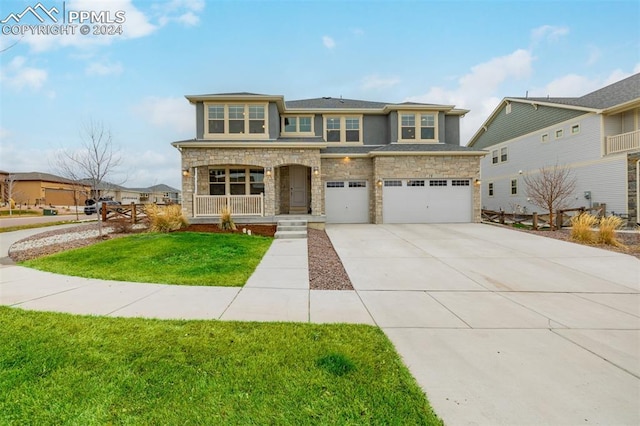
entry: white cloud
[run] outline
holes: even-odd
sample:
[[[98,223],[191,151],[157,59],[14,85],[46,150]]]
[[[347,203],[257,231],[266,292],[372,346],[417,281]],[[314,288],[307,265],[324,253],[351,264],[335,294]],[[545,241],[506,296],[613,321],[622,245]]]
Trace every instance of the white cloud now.
[[[2,81],[4,87],[9,87],[19,91],[26,87],[36,91],[43,87],[48,77],[48,74],[46,70],[28,66],[26,64],[27,61],[25,57],[21,56],[16,56],[9,64],[0,71],[0,81]]]
[[[188,26],[193,26],[197,25],[200,21],[200,18],[192,12],[187,12],[177,18],[177,21],[184,24]]]
[[[158,5],[153,8],[159,16],[158,21],[161,26],[167,25],[170,22],[174,21],[187,26],[194,26],[200,24],[200,18],[197,14],[205,8],[205,0],[172,0],[172,1]]]
[[[562,26],[543,25],[532,30],[531,33],[531,38],[533,43],[536,44],[544,40],[554,42],[559,40],[563,36],[567,35],[569,32],[569,28]]]
[[[100,76],[115,75],[120,75],[123,71],[123,65],[119,62],[114,63],[104,62],[91,62],[87,67],[84,72],[88,75],[96,75]]]
[[[459,108],[470,109],[471,113],[467,115],[461,123],[461,143],[466,144],[472,135],[497,105],[502,97],[498,95],[500,87],[506,82],[513,80],[520,80],[529,77],[532,71],[532,64],[534,59],[530,51],[519,49],[505,56],[493,58],[486,62],[473,66],[470,72],[457,79],[457,87],[452,89],[441,87],[431,87],[426,94],[405,99],[408,101],[454,105]]]
[[[589,78],[583,75],[575,74],[569,74],[556,78],[541,88],[535,88],[530,91],[529,95],[533,97],[579,97],[624,79],[640,71],[640,64],[637,64],[635,68],[632,72],[626,72],[619,69],[612,70],[605,78]]]
[[[147,97],[132,109],[153,125],[167,127],[179,132],[193,132],[195,119],[193,106],[183,97],[168,97],[164,98],[156,97]]]
[[[331,49],[333,49],[334,48],[336,44],[333,38],[329,36],[323,36],[322,38],[323,44],[326,48]]]
[[[586,63],[588,65],[592,65],[598,62],[602,55],[602,51],[597,47],[593,45],[591,45],[587,47],[588,51],[588,57]]]
[[[361,88],[364,90],[372,90],[385,89],[390,88],[399,84],[401,80],[397,77],[392,77],[384,78],[376,74],[372,74],[364,77],[362,80]]]

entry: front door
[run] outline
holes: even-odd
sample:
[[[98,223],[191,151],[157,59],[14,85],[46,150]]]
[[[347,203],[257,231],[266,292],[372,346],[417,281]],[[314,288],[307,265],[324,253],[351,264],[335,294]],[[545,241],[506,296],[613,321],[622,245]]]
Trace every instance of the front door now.
[[[306,214],[307,212],[308,201],[307,186],[307,167],[301,166],[290,166],[290,213]]]

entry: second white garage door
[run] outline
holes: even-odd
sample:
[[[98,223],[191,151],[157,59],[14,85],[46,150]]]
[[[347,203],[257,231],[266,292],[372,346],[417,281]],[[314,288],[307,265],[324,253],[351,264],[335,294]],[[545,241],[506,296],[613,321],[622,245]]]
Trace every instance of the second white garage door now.
[[[383,181],[383,223],[452,223],[471,222],[472,216],[472,187],[469,179],[393,179]]]
[[[328,223],[369,223],[369,190],[367,181],[328,181],[325,185],[325,209]]]

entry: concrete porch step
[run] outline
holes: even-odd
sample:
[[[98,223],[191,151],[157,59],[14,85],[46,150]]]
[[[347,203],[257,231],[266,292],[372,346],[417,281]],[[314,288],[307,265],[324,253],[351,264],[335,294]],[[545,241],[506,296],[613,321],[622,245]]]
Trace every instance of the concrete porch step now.
[[[279,220],[277,223],[277,229],[275,234],[275,238],[284,239],[296,239],[307,238],[307,221],[303,220]]]

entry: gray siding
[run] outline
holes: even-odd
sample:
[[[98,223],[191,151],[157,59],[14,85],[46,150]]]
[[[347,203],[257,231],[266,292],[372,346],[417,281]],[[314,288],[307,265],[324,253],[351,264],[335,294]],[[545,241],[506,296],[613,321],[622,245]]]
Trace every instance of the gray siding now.
[[[268,115],[269,123],[268,121],[269,135],[269,139],[277,139],[280,134],[280,116],[275,102],[270,102],[268,106]]]
[[[439,141],[449,144],[456,145],[460,145],[460,116],[445,116],[444,119],[445,127],[444,138]]]
[[[324,138],[323,119],[322,115],[318,114],[314,116],[314,125],[315,135]]]
[[[199,139],[203,139],[204,133],[204,105],[202,102],[198,102],[195,109],[196,111],[196,138]]]
[[[391,111],[388,118],[389,128],[389,136],[390,143],[396,143],[398,140],[398,115],[397,111]]]
[[[437,137],[439,143],[444,143],[446,140],[446,123],[445,116],[444,112],[439,112],[437,117],[438,123],[438,133]]]
[[[474,148],[483,149],[527,134],[588,113],[569,109],[544,106],[538,106],[536,111],[532,105],[512,102],[510,115],[506,113],[504,104],[484,133],[479,136],[474,145]]]
[[[504,147],[508,147],[508,162],[493,164],[491,153],[481,160],[482,189],[482,206],[489,209],[511,211],[517,206],[524,207],[527,212],[543,211],[527,201],[526,190],[523,175],[534,174],[542,167],[547,166],[553,167],[556,163],[570,167],[576,180],[576,188],[571,207],[589,206],[589,200],[584,199],[584,191],[591,191],[591,202],[606,203],[608,211],[627,212],[627,168],[625,155],[619,155],[602,157],[602,144],[600,138],[600,115],[590,114],[577,119],[567,121],[520,138],[491,147],[490,151]],[[518,195],[512,197],[510,190],[511,179],[518,179]],[[580,124],[580,133],[571,135],[570,131],[573,124]],[[490,181],[494,183],[494,197],[488,197],[488,185]],[[556,129],[563,129],[564,137],[555,140],[554,134]],[[549,133],[550,138],[549,142],[541,142],[542,133]],[[519,174],[520,169],[524,174]]]
[[[374,115],[365,115],[363,118],[363,141],[364,145],[377,145],[388,144],[390,139],[389,130],[390,130],[387,124],[388,121],[386,116]]]

